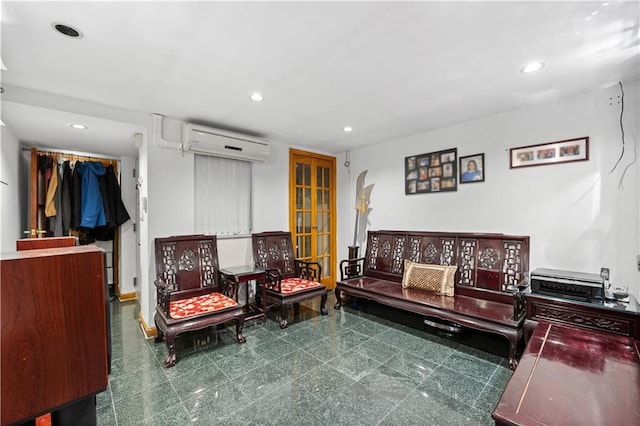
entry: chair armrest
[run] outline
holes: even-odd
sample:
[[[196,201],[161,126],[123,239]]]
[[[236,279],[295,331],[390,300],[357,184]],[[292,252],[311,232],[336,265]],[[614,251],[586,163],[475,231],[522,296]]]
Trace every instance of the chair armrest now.
[[[281,285],[282,275],[280,270],[276,268],[270,269],[265,269],[265,278],[266,276],[265,283],[266,287],[277,292],[281,292]]]
[[[239,283],[232,279],[229,279],[226,275],[219,271],[218,270],[220,279],[219,278],[220,287],[219,285],[220,293],[238,302]]]
[[[322,272],[322,268],[319,262],[314,262],[295,259],[295,265],[296,275],[304,279],[311,281],[321,282]]]
[[[513,293],[514,321],[519,319],[526,314],[526,305],[525,294],[529,293],[529,282],[527,277],[520,282],[514,290]]]
[[[170,305],[170,297],[171,291],[168,284],[161,279],[162,278],[158,278],[153,282],[156,287],[157,305],[160,307],[167,317],[169,317]]]
[[[362,257],[358,258],[341,260],[340,267],[341,281],[347,279],[361,277],[363,273],[364,262],[365,258]]]

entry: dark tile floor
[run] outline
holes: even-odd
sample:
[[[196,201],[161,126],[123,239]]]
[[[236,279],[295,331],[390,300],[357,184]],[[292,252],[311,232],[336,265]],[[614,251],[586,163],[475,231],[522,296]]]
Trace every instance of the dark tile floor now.
[[[144,338],[138,322],[139,305],[135,302],[121,303],[115,300],[112,304],[113,361],[108,389],[97,397],[99,425],[181,425],[185,424],[264,425],[432,425],[493,424],[491,413],[511,374],[505,357],[482,350],[472,336],[463,344],[425,331],[417,318],[373,304],[329,310],[329,315],[321,316],[316,301],[301,306],[300,313],[286,330],[280,331],[274,309],[266,323],[256,320],[245,323],[246,344],[238,345],[230,328],[212,332],[187,334],[176,340],[178,363],[168,370],[162,366],[167,346]],[[506,350],[506,342],[490,340],[481,344],[497,354]],[[332,294],[327,304],[332,306],[335,300]]]

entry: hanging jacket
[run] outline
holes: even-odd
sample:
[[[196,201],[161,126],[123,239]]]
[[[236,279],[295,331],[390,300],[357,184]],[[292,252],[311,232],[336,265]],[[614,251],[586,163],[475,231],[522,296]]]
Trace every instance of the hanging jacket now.
[[[47,181],[51,178],[53,163],[54,163],[53,158],[47,155],[38,155],[38,168],[42,175],[45,181]]]
[[[73,185],[72,174],[69,161],[65,161],[62,166],[62,182],[58,185],[61,185],[61,198],[60,205],[62,220],[62,229],[65,236],[69,235],[69,228],[71,227],[72,207]]]
[[[63,164],[57,164],[54,167],[54,172],[57,176],[57,186],[54,197],[54,203],[56,207],[56,215],[49,218],[49,226],[48,231],[52,233],[54,237],[59,237],[63,236],[62,215],[61,196],[62,192],[63,180]],[[54,179],[52,174],[51,182]]]
[[[53,163],[52,170],[49,183],[47,189],[45,205],[45,217],[55,217],[57,214],[57,210],[55,200],[55,195],[58,189],[58,163]]]
[[[102,163],[96,162],[84,162],[78,168],[78,172],[82,178],[81,199],[81,218],[79,226],[87,228],[93,228],[106,225],[106,219],[98,177],[104,175],[106,172]]]
[[[82,201],[81,203],[82,187],[82,177],[78,171],[83,163],[80,161],[76,161],[73,168],[72,181],[72,186],[71,197],[72,201],[71,206],[71,220],[70,227],[74,229],[78,228],[80,224],[82,215],[81,214],[81,209]]]
[[[121,198],[121,190],[112,165],[109,165],[106,169],[105,179],[106,183],[106,190],[103,194],[103,197],[109,202],[105,202],[105,210],[108,226],[115,228],[120,226],[129,220],[130,216]]]
[[[105,228],[96,228],[94,231],[95,238],[98,240],[113,240],[116,228],[128,221],[130,217],[122,200],[120,187],[112,165],[107,166],[105,175],[99,177],[100,187],[102,194],[107,224]]]

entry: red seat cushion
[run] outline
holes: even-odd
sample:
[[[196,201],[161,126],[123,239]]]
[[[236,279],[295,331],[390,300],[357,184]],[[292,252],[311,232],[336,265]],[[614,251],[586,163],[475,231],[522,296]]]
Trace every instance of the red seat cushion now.
[[[205,295],[170,302],[170,316],[176,319],[185,318],[199,314],[211,312],[231,307],[237,306],[237,302],[234,300],[220,293],[211,293]]]
[[[300,278],[289,278],[281,280],[281,293],[292,293],[307,290],[311,288],[324,287],[320,283]]]

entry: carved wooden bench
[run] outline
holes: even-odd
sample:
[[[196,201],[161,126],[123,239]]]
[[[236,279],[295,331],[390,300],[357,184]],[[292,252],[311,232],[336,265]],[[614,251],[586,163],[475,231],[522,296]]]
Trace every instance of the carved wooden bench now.
[[[449,333],[457,333],[467,329],[489,332],[505,337],[509,342],[509,359],[511,369],[517,365],[517,350],[523,335],[522,329],[525,318],[524,300],[522,289],[527,283],[526,279],[529,266],[529,237],[495,234],[420,232],[416,231],[369,231],[365,256],[361,258],[344,260],[340,262],[341,278],[335,290],[337,300],[336,309],[340,309],[342,293],[375,301],[379,303],[417,314],[423,317],[425,325],[443,330]],[[457,266],[454,277],[454,296],[447,296],[420,288],[405,288],[402,283],[406,260],[416,263],[418,270],[422,264]]]
[[[217,248],[217,239],[215,235],[188,235],[155,239],[155,250],[157,303],[154,319],[157,330],[156,343],[165,340],[168,352],[165,362],[165,367],[173,367],[176,362],[174,340],[177,335],[186,332],[198,330],[230,321],[236,321],[236,333],[239,344],[246,342],[242,332],[244,321],[243,306],[238,304],[238,284],[230,281],[222,282],[219,275]]]
[[[281,314],[280,328],[287,328],[290,308],[293,304],[297,304],[302,301],[321,296],[321,314],[326,316],[328,312],[326,308],[327,292],[326,287],[320,283],[322,275],[322,269],[320,264],[295,258],[293,250],[291,232],[274,231],[252,234],[252,241],[256,265],[266,270],[266,279],[264,283],[257,283],[265,286],[268,309],[273,306],[280,306]]]

